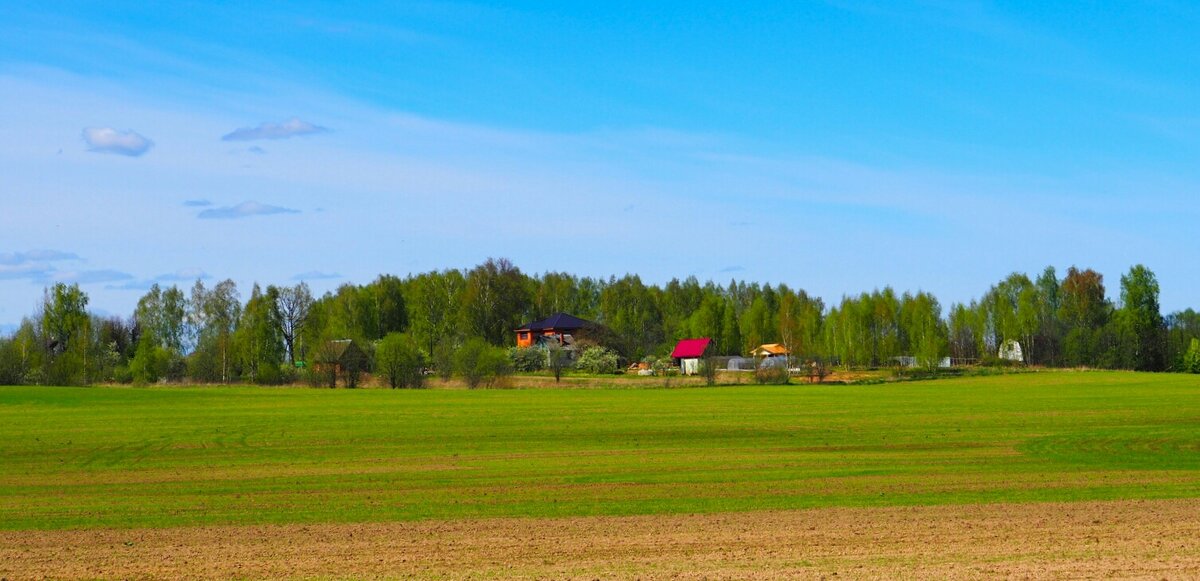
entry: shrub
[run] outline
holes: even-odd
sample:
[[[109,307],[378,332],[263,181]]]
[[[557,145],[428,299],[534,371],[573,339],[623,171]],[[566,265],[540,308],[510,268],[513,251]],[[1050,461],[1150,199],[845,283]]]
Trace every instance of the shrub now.
[[[134,357],[129,361],[129,367],[134,383],[141,385],[152,383],[157,383],[166,370],[169,356],[166,350],[156,345],[147,333],[139,340]]]
[[[307,366],[298,371],[300,380],[311,387],[328,387],[330,380],[330,374]]]
[[[129,384],[133,382],[133,375],[127,366],[123,365],[117,365],[113,371],[113,381],[122,384]]]
[[[676,374],[678,370],[674,367],[672,359],[666,358],[659,358],[652,361],[651,366],[655,376],[663,377],[663,387],[670,387],[671,381],[671,377]]]
[[[532,372],[539,371],[545,368],[547,357],[547,351],[539,348],[519,348],[515,347],[508,350],[508,357],[512,364],[514,370],[520,372]]]
[[[279,368],[279,384],[284,385],[290,385],[295,383],[298,378],[298,371],[295,366],[289,363],[282,363]]]
[[[560,380],[563,373],[572,364],[568,353],[560,345],[552,345],[547,351],[547,364],[555,379],[556,383]]]
[[[755,372],[755,381],[760,384],[769,385],[787,385],[790,381],[790,375],[786,366],[776,365],[760,366]]]
[[[415,341],[409,335],[398,333],[389,333],[379,344],[375,354],[375,368],[377,373],[382,374],[391,388],[403,387],[408,388],[421,388],[424,380],[423,371],[425,359]]]
[[[700,363],[698,371],[700,376],[704,378],[706,385],[711,386],[715,385],[720,366],[716,357],[709,357],[703,358]]]
[[[601,347],[588,347],[580,355],[576,364],[578,368],[589,373],[598,374],[616,374],[619,369],[619,358],[616,353],[608,349]]]
[[[1194,338],[1191,341],[1188,349],[1184,356],[1183,363],[1183,371],[1195,374],[1200,373],[1200,339]]]
[[[444,381],[450,380],[455,370],[455,364],[454,349],[448,341],[444,340],[433,346],[432,358],[432,362],[438,376]]]
[[[497,380],[511,374],[512,369],[505,350],[490,345],[481,339],[476,338],[469,340],[453,354],[454,369],[462,376],[468,387],[474,389],[483,384],[488,387],[494,386]]]

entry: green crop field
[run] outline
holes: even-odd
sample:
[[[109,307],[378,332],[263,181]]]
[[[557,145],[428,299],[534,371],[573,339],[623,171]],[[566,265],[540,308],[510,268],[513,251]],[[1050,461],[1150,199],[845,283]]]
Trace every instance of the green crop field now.
[[[977,502],[1200,497],[1200,378],[1182,375],[1085,372],[1038,373],[865,386],[748,386],[680,389],[412,391],[287,388],[80,388],[0,387],[0,528],[9,530],[251,523],[347,522],[478,517],[680,513],[833,506],[909,505]]]

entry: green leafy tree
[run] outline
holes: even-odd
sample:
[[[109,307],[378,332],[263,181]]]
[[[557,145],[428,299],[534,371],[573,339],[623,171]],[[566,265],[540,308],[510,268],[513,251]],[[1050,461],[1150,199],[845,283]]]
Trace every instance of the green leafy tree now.
[[[1060,292],[1059,318],[1065,329],[1063,347],[1065,363],[1072,366],[1093,365],[1099,360],[1101,333],[1111,317],[1111,305],[1107,299],[1102,275],[1090,269],[1080,271],[1072,265],[1063,279]]]
[[[282,379],[280,369],[284,360],[286,348],[282,336],[283,327],[277,307],[278,289],[270,285],[264,294],[256,283],[252,288],[250,297],[242,310],[235,332],[236,353],[241,373],[255,383],[264,384],[276,384]]]
[[[235,362],[233,338],[241,313],[240,297],[234,280],[224,280],[208,291],[199,280],[192,289],[191,308],[191,318],[197,326],[197,349],[192,355],[192,376],[197,379],[227,383],[231,380]]]
[[[408,314],[404,292],[404,282],[397,277],[389,275],[382,275],[369,285],[374,298],[378,316],[377,336],[368,337],[373,340],[394,332],[404,332],[409,327]]]
[[[654,292],[635,275],[627,275],[619,279],[612,279],[600,293],[601,322],[610,328],[619,338],[622,353],[632,359],[637,359],[651,352],[668,337],[664,332],[662,313],[656,301]]]
[[[454,270],[424,273],[410,279],[408,286],[409,303],[411,307],[411,326],[413,335],[433,354],[438,344],[444,342],[451,342],[459,338],[458,326],[460,318],[458,310],[465,285],[465,279],[460,271]],[[435,360],[435,365],[440,371],[441,367]]]
[[[304,331],[314,300],[308,285],[303,281],[292,287],[281,287],[277,289],[275,307],[277,318],[280,324],[280,331],[289,363],[295,365],[298,353],[302,359],[307,354],[303,340]]]
[[[481,338],[494,345],[508,344],[512,339],[512,330],[518,326],[526,315],[530,302],[529,291],[524,274],[506,259],[490,259],[467,273],[463,294],[461,314],[464,328],[473,336]]]
[[[80,385],[90,382],[90,356],[91,318],[87,312],[88,296],[75,284],[56,283],[53,287],[46,289],[44,293],[42,320],[42,328],[49,357],[46,378],[51,384],[70,385]]]
[[[1128,364],[1135,369],[1145,371],[1163,371],[1166,367],[1166,329],[1159,305],[1159,285],[1153,272],[1142,265],[1135,265],[1121,280],[1121,306],[1119,314],[1124,332],[1125,339],[1122,351],[1126,354]]]

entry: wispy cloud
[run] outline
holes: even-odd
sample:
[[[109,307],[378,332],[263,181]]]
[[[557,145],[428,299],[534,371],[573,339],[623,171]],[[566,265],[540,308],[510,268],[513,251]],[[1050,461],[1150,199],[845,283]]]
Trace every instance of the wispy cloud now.
[[[299,210],[264,204],[258,202],[248,201],[234,206],[213,208],[202,211],[196,216],[201,219],[233,219],[264,215],[285,214],[298,214]]]
[[[172,273],[165,273],[149,279],[131,280],[127,280],[121,284],[109,285],[105,288],[113,290],[148,290],[155,284],[162,284],[185,283],[197,280],[204,280],[212,278],[209,274],[200,269],[191,268],[176,271]]]
[[[266,154],[266,150],[259,146],[252,146],[247,149],[248,152],[260,155]]]
[[[101,153],[109,153],[135,157],[141,156],[149,150],[153,145],[152,141],[132,130],[121,131],[111,128],[101,128],[92,127],[83,129],[82,134],[83,139],[88,146],[89,151]]]
[[[293,280],[300,281],[337,279],[342,278],[342,275],[335,273],[330,273],[319,271],[309,271],[307,272],[299,273],[293,277]]]
[[[49,264],[39,263],[30,263],[28,264],[0,264],[0,280],[17,280],[22,279],[39,280],[44,279],[54,272],[55,268]]]
[[[115,270],[107,269],[101,269],[97,270],[71,271],[56,271],[49,276],[49,281],[56,282],[83,284],[107,283],[128,280],[134,278],[131,274]]]
[[[56,262],[80,260],[78,254],[47,249],[37,249],[28,251],[18,252],[0,253],[0,280],[16,280],[20,279],[39,280],[46,280],[58,270],[52,263]]]
[[[243,127],[223,136],[222,141],[246,141],[268,139],[284,139],[327,132],[327,128],[312,124],[295,117],[280,123],[264,122],[255,127]]]
[[[193,200],[187,200],[182,204],[186,207],[204,207],[211,206],[212,202],[208,200],[204,199],[195,199]]]
[[[730,265],[732,266],[727,266],[719,270],[720,273],[728,273],[741,272],[745,270],[745,267],[738,265]]]
[[[22,252],[0,253],[0,265],[20,265],[35,262],[46,262],[68,260],[77,260],[80,258],[77,254],[47,249],[40,249]]]

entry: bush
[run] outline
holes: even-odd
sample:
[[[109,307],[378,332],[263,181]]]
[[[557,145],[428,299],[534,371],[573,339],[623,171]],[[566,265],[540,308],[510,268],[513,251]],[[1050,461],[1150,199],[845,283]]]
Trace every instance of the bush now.
[[[1183,371],[1195,374],[1200,373],[1200,339],[1193,338],[1190,343],[1189,348],[1185,354],[1183,360]]]
[[[432,362],[438,376],[444,381],[450,380],[455,370],[455,365],[454,350],[451,344],[444,340],[433,346]]]
[[[390,387],[419,388],[423,386],[424,379],[423,370],[425,363],[425,359],[415,341],[409,335],[397,333],[389,333],[379,344],[375,354],[375,366],[376,372],[384,377]]]
[[[547,357],[547,351],[539,348],[519,348],[515,347],[508,350],[508,357],[512,364],[514,370],[520,372],[534,372],[539,371],[545,368]]]
[[[469,388],[477,388],[482,384],[488,387],[494,386],[498,380],[511,374],[512,368],[505,350],[491,345],[478,338],[469,340],[454,353],[454,369],[463,377]]]
[[[578,368],[586,372],[594,374],[616,374],[619,369],[619,358],[616,353],[608,349],[601,347],[588,347],[580,355],[576,364]]]
[[[129,384],[133,382],[133,374],[126,365],[117,365],[113,371],[113,381],[122,384]]]
[[[170,355],[167,350],[160,347],[146,333],[138,343],[134,357],[129,361],[129,367],[134,383],[140,385],[156,383],[165,373]]]
[[[306,366],[298,371],[298,376],[301,381],[311,387],[328,387],[330,382],[330,374],[325,372],[319,371],[311,367]]]
[[[655,376],[663,378],[663,387],[670,387],[672,376],[678,374],[678,368],[674,367],[674,362],[669,358],[658,358],[652,360],[651,368]]]
[[[554,377],[556,382],[560,381],[563,372],[570,367],[572,363],[566,350],[558,345],[552,345],[547,351],[547,365]]]
[[[279,385],[290,385],[295,383],[298,378],[298,370],[293,364],[287,363],[280,364],[279,373]]]
[[[700,363],[698,371],[699,375],[704,378],[706,385],[711,386],[715,385],[720,366],[716,357],[709,357],[703,358]]]
[[[790,383],[790,373],[786,366],[776,365],[760,366],[755,372],[755,380],[758,384],[769,385],[785,385]]]

